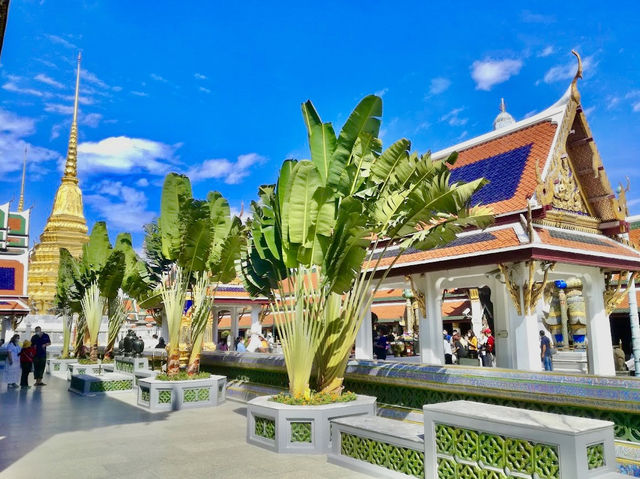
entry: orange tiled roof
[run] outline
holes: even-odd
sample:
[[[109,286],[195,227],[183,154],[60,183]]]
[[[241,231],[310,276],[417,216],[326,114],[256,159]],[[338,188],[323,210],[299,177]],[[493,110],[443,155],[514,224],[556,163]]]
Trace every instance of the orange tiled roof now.
[[[389,304],[373,305],[371,309],[373,313],[377,316],[379,320],[399,320],[403,319],[405,314],[406,304],[404,303],[391,303]]]
[[[527,206],[527,197],[532,197],[537,184],[536,169],[536,161],[543,170],[550,151],[556,131],[557,125],[548,120],[526,127],[459,151],[458,159],[452,170],[468,166],[483,160],[490,158],[489,163],[498,155],[504,154],[521,147],[531,145],[518,185],[514,194],[509,198],[487,203],[497,215],[515,211],[525,210]],[[514,173],[507,168],[500,167],[506,177]],[[472,178],[464,178],[468,180]]]
[[[563,230],[548,228],[535,228],[538,234],[542,243],[548,246],[569,248],[577,252],[590,254],[601,253],[597,256],[608,255],[617,256],[640,261],[640,252],[634,250],[606,236],[602,235],[585,234],[578,231]]]
[[[451,301],[443,301],[442,306],[442,315],[444,319],[448,316],[464,316],[464,310],[468,308],[470,309],[471,304],[469,300],[455,300]]]

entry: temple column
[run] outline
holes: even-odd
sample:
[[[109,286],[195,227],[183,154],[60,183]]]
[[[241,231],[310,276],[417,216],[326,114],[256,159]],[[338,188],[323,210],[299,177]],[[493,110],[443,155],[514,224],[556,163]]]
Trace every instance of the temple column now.
[[[586,288],[584,296],[586,302],[587,324],[587,352],[589,368],[589,373],[600,376],[615,376],[615,368],[609,318],[606,312],[604,300],[605,283],[603,275],[599,270],[595,270],[588,273],[584,276]]]
[[[216,349],[218,349],[218,322],[219,324],[218,308],[214,307],[212,311],[212,341],[214,344]]]
[[[441,291],[437,284],[436,278],[432,275],[426,274],[423,283],[423,292],[425,297],[426,311],[426,318],[420,317],[419,339],[420,347],[421,363],[433,365],[440,365],[444,364],[443,324],[442,317],[442,298]]]
[[[2,339],[6,341],[7,342],[5,338],[6,333],[10,326],[10,321],[7,317],[3,317],[0,321],[1,325],[0,334],[0,339]]]
[[[260,309],[261,309],[259,305],[251,305],[251,326],[250,328],[252,333],[262,334],[262,326],[259,319],[260,313]]]
[[[365,360],[373,360],[373,341],[372,318],[371,306],[366,311],[362,311],[364,316],[356,336],[355,345],[355,358]],[[364,300],[366,304],[368,301]]]
[[[228,337],[228,341],[229,351],[235,350],[235,341],[239,334],[239,324],[237,308],[236,306],[232,306],[230,309],[231,320],[230,325],[230,333]]]
[[[477,288],[470,288],[469,291],[469,296],[471,304],[471,313],[472,329],[476,337],[480,337],[481,332],[482,328],[482,305],[479,299],[479,293]]]
[[[510,326],[512,315],[516,315],[515,310],[510,299],[505,285],[501,282],[496,280],[491,289],[492,295],[494,325],[495,351],[495,362],[497,367],[504,368],[515,369],[515,364],[512,344],[514,336]]]

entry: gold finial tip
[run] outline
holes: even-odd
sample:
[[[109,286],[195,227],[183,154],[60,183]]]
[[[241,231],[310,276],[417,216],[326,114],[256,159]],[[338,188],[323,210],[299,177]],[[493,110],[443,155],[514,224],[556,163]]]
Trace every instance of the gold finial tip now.
[[[576,56],[578,63],[578,67],[574,78],[574,82],[576,82],[578,78],[582,78],[583,74],[583,67],[581,58],[579,54],[576,50],[572,50],[571,53]]]
[[[500,109],[501,112],[505,112],[506,111],[506,107],[504,99],[505,98],[501,98]]]

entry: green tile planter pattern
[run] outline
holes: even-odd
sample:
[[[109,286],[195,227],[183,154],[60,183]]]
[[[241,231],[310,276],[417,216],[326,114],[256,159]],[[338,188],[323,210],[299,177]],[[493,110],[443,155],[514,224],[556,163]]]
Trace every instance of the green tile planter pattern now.
[[[595,469],[605,466],[604,448],[604,444],[598,443],[587,447],[588,470]]]
[[[275,427],[276,429],[275,421],[272,419],[257,416],[254,418],[255,422],[255,434],[258,436],[273,440],[275,439]]]
[[[436,424],[436,453],[438,460],[438,469],[439,479],[473,479],[523,477],[523,478],[556,479],[560,477],[557,448],[551,445],[524,440],[441,424]],[[511,473],[519,473],[513,477]]]
[[[164,404],[171,403],[172,399],[172,391],[170,390],[160,390],[158,394],[158,403]]]
[[[141,390],[141,399],[146,402],[149,403],[150,401],[150,392],[149,388],[142,387]]]
[[[189,389],[185,389],[183,392],[183,402],[189,402],[208,401],[210,397],[210,393],[209,388],[193,388]]]
[[[424,478],[424,452],[411,449],[351,434],[341,433],[341,455],[349,457],[388,469],[394,471],[421,478]],[[467,476],[450,476],[453,478],[463,477]],[[444,479],[445,475],[440,477]]]
[[[131,373],[133,373],[134,370],[133,363],[126,362],[122,361],[116,361],[116,370]]]
[[[312,443],[312,426],[311,422],[290,422],[291,430],[291,442]]]
[[[54,363],[53,366],[53,370],[56,371],[60,371],[60,363]]]
[[[80,374],[85,374],[86,372],[86,368],[78,368],[77,373]]]
[[[108,391],[129,390],[133,389],[133,382],[130,378],[126,380],[102,381],[91,382],[90,387],[90,392],[104,392]]]

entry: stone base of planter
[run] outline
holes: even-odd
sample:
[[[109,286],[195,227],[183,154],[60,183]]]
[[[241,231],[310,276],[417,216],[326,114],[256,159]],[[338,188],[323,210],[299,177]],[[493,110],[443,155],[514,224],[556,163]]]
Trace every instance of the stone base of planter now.
[[[69,391],[86,396],[92,396],[96,394],[112,391],[131,391],[134,387],[134,380],[130,375],[126,375],[115,373],[107,373],[100,375],[91,375],[87,374],[73,375],[70,382]]]
[[[71,380],[74,375],[101,375],[104,371],[103,365],[99,363],[97,364],[81,364],[77,362],[67,363],[67,380]]]
[[[148,359],[144,357],[134,357],[116,356],[114,360],[115,368],[115,372],[132,373],[138,370],[148,370],[149,368]]]
[[[359,395],[355,401],[315,406],[295,406],[282,404],[270,400],[271,396],[261,396],[251,400],[247,404],[247,442],[280,453],[325,454],[329,452],[331,448],[330,421],[337,418],[364,415],[376,415],[376,397]]]
[[[77,363],[77,360],[72,358],[68,359],[53,358],[49,358],[47,361],[46,373],[61,377],[66,377],[67,369],[67,364]]]
[[[163,381],[152,378],[138,379],[137,394],[137,404],[153,411],[166,411],[192,408],[216,406],[224,402],[226,395],[226,384],[227,378],[223,376],[211,375],[211,378],[179,381]]]

